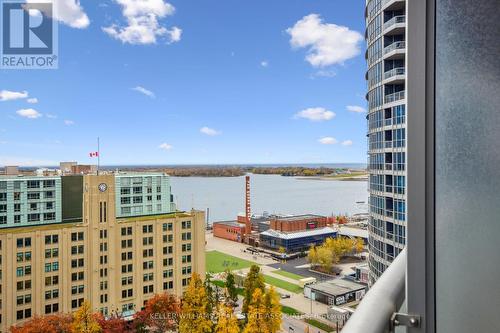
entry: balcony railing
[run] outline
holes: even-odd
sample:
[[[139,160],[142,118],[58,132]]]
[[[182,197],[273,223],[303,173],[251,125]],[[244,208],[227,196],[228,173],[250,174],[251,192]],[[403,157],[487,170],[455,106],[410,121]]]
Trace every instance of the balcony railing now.
[[[399,15],[401,16],[396,16],[392,18],[386,22],[384,24],[384,29],[387,29],[393,25],[401,23],[405,23],[406,21],[406,16],[404,15]]]
[[[383,0],[382,5],[382,7],[385,7],[385,5],[391,2],[405,1],[403,0]]]
[[[403,67],[397,67],[399,68],[394,68],[388,71],[384,72],[384,79],[387,79],[394,76],[401,75],[405,75],[405,68]]]
[[[358,333],[362,332],[367,333],[383,333],[389,331],[391,318],[401,307],[404,301],[405,295],[405,282],[406,262],[407,256],[406,249],[404,249],[370,289],[344,327],[341,332],[344,333]]]
[[[399,49],[405,49],[406,45],[405,46],[405,41],[398,41],[391,44],[384,48],[384,54],[386,54],[392,51]]]
[[[405,97],[405,90],[390,94],[385,96],[384,101],[385,103],[389,103],[404,99]]]

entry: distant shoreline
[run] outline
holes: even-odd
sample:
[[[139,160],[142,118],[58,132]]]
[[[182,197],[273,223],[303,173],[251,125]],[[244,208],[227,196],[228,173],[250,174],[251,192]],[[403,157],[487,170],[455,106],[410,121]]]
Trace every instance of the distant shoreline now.
[[[296,177],[296,179],[301,180],[310,180],[331,181],[368,181],[368,176],[366,175],[361,175],[363,176],[342,177],[329,176],[317,177]]]

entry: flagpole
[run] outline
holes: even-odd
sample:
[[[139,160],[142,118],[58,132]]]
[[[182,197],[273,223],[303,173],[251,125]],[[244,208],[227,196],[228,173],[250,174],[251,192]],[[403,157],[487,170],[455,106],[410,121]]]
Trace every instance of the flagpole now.
[[[97,175],[99,175],[100,163],[100,140],[98,136],[97,141],[98,155],[97,153],[98,160],[97,171]]]

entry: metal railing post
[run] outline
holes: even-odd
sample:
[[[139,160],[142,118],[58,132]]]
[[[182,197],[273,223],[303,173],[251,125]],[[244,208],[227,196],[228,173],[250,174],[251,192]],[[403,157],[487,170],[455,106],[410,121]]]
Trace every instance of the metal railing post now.
[[[405,285],[406,263],[407,256],[406,249],[403,250],[372,287],[365,296],[342,330],[341,333],[380,333],[389,332],[392,317],[401,307],[405,298]]]

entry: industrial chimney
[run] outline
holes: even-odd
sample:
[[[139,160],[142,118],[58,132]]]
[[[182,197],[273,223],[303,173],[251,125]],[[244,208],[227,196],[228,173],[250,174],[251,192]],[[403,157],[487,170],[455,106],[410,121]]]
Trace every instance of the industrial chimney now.
[[[246,207],[245,213],[246,211],[245,218],[245,236],[249,237],[251,234],[252,229],[251,222],[251,209],[250,188],[250,176],[246,175],[246,202],[245,209]]]

